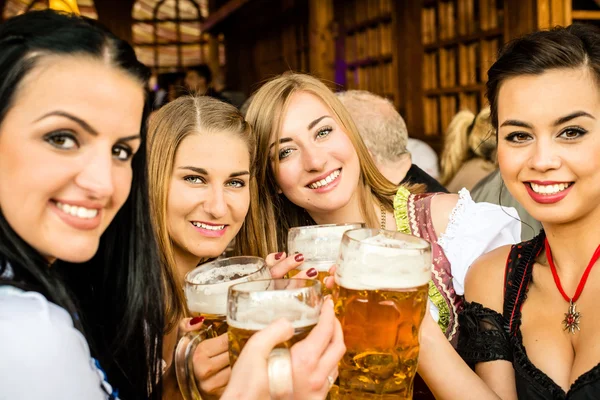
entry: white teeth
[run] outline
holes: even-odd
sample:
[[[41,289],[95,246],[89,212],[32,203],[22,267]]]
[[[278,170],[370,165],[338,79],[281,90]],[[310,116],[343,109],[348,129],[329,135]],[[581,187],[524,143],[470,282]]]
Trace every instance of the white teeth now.
[[[330,175],[323,179],[313,183],[307,186],[311,189],[316,189],[327,185],[336,179],[340,174],[340,169],[333,171]]]
[[[89,209],[72,205],[60,203],[61,202],[56,202],[57,207],[66,213],[78,218],[85,219],[90,219],[95,218],[98,214],[98,209]]]
[[[225,227],[225,225],[209,225],[199,222],[193,221],[195,222],[192,222],[193,225],[199,228],[216,231],[223,230]]]
[[[539,185],[534,183],[530,183],[530,185],[532,189],[535,193],[542,194],[550,195],[558,193],[564,190],[570,186],[570,183],[564,183],[549,185]]]

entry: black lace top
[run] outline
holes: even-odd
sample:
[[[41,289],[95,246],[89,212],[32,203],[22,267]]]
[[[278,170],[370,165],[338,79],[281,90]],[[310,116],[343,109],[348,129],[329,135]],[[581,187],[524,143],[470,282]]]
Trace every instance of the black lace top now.
[[[527,290],[532,274],[532,269],[536,258],[544,248],[544,233],[542,232],[532,240],[513,246],[507,261],[503,315],[476,303],[465,303],[463,311],[459,316],[460,331],[458,345],[458,351],[466,362],[472,366],[480,362],[499,360],[511,361],[515,371],[515,379],[518,398],[528,400],[567,399],[575,400],[592,399],[600,399],[600,364],[580,376],[573,384],[567,393],[544,373],[535,367],[528,358],[523,343],[520,329],[521,319],[521,307],[526,298]]]

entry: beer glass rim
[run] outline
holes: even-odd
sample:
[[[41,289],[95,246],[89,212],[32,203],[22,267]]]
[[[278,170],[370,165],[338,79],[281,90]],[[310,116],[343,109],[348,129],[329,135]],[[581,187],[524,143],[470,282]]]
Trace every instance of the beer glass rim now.
[[[221,258],[213,260],[209,262],[201,264],[186,274],[184,279],[186,284],[192,286],[208,286],[216,284],[214,283],[197,283],[190,280],[190,277],[202,272],[204,272],[212,268],[221,267],[221,264],[229,265],[237,263],[242,264],[257,264],[257,270],[248,275],[252,275],[259,272],[268,266],[263,258],[254,256],[235,256],[233,257]],[[223,283],[222,281],[217,284]]]
[[[309,289],[314,289],[320,292],[322,286],[321,282],[315,279],[279,278],[273,278],[269,279],[262,279],[244,282],[237,283],[229,287],[229,295],[230,297],[232,292],[245,293],[258,293],[279,291],[294,292],[300,292]],[[244,290],[242,286],[247,285],[250,287],[257,287],[255,286],[261,282],[269,282],[273,283],[282,282],[303,282],[304,286],[298,287],[277,289],[262,289],[264,290],[248,289]]]
[[[359,222],[352,222],[350,223],[332,224],[310,225],[293,227],[289,228],[288,232],[306,230],[324,228],[340,227],[349,226],[359,226],[363,227],[367,226],[363,223]],[[355,228],[358,229],[362,229],[360,228]]]
[[[407,252],[416,251],[414,252],[431,251],[431,244],[427,241],[419,237],[395,231],[371,228],[358,228],[344,232],[342,242],[347,241],[363,246],[367,246],[375,248],[393,248]],[[401,240],[409,242],[416,246],[408,248],[403,247],[399,244],[396,246],[388,244],[382,244],[370,242],[364,242],[365,239],[379,235],[382,234],[388,238]],[[362,234],[367,234],[363,237],[356,237]]]

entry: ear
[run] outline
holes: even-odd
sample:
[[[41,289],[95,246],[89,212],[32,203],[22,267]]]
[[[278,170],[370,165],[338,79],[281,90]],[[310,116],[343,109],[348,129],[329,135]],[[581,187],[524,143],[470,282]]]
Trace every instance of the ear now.
[[[278,187],[277,188],[277,194],[281,194],[280,195],[283,193],[281,189]]]

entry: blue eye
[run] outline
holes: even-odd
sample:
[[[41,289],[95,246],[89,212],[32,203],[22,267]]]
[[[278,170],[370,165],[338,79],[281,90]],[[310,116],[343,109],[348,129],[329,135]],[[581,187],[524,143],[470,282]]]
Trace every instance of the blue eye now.
[[[292,150],[291,148],[282,148],[284,149],[280,149],[279,154],[279,160],[281,160],[287,157],[291,154]]]
[[[66,132],[54,132],[45,136],[44,140],[56,148],[64,150],[70,150],[75,148],[79,148],[79,144],[74,134]]]
[[[316,136],[318,138],[323,138],[327,136],[331,133],[333,129],[330,127],[325,127],[320,129],[317,131]]]
[[[199,176],[194,175],[192,176],[186,176],[183,178],[184,180],[185,181],[192,184],[200,184],[204,183],[204,179],[203,178]]]
[[[225,185],[236,188],[241,188],[246,186],[246,184],[244,181],[235,179],[237,180],[230,181]]]

